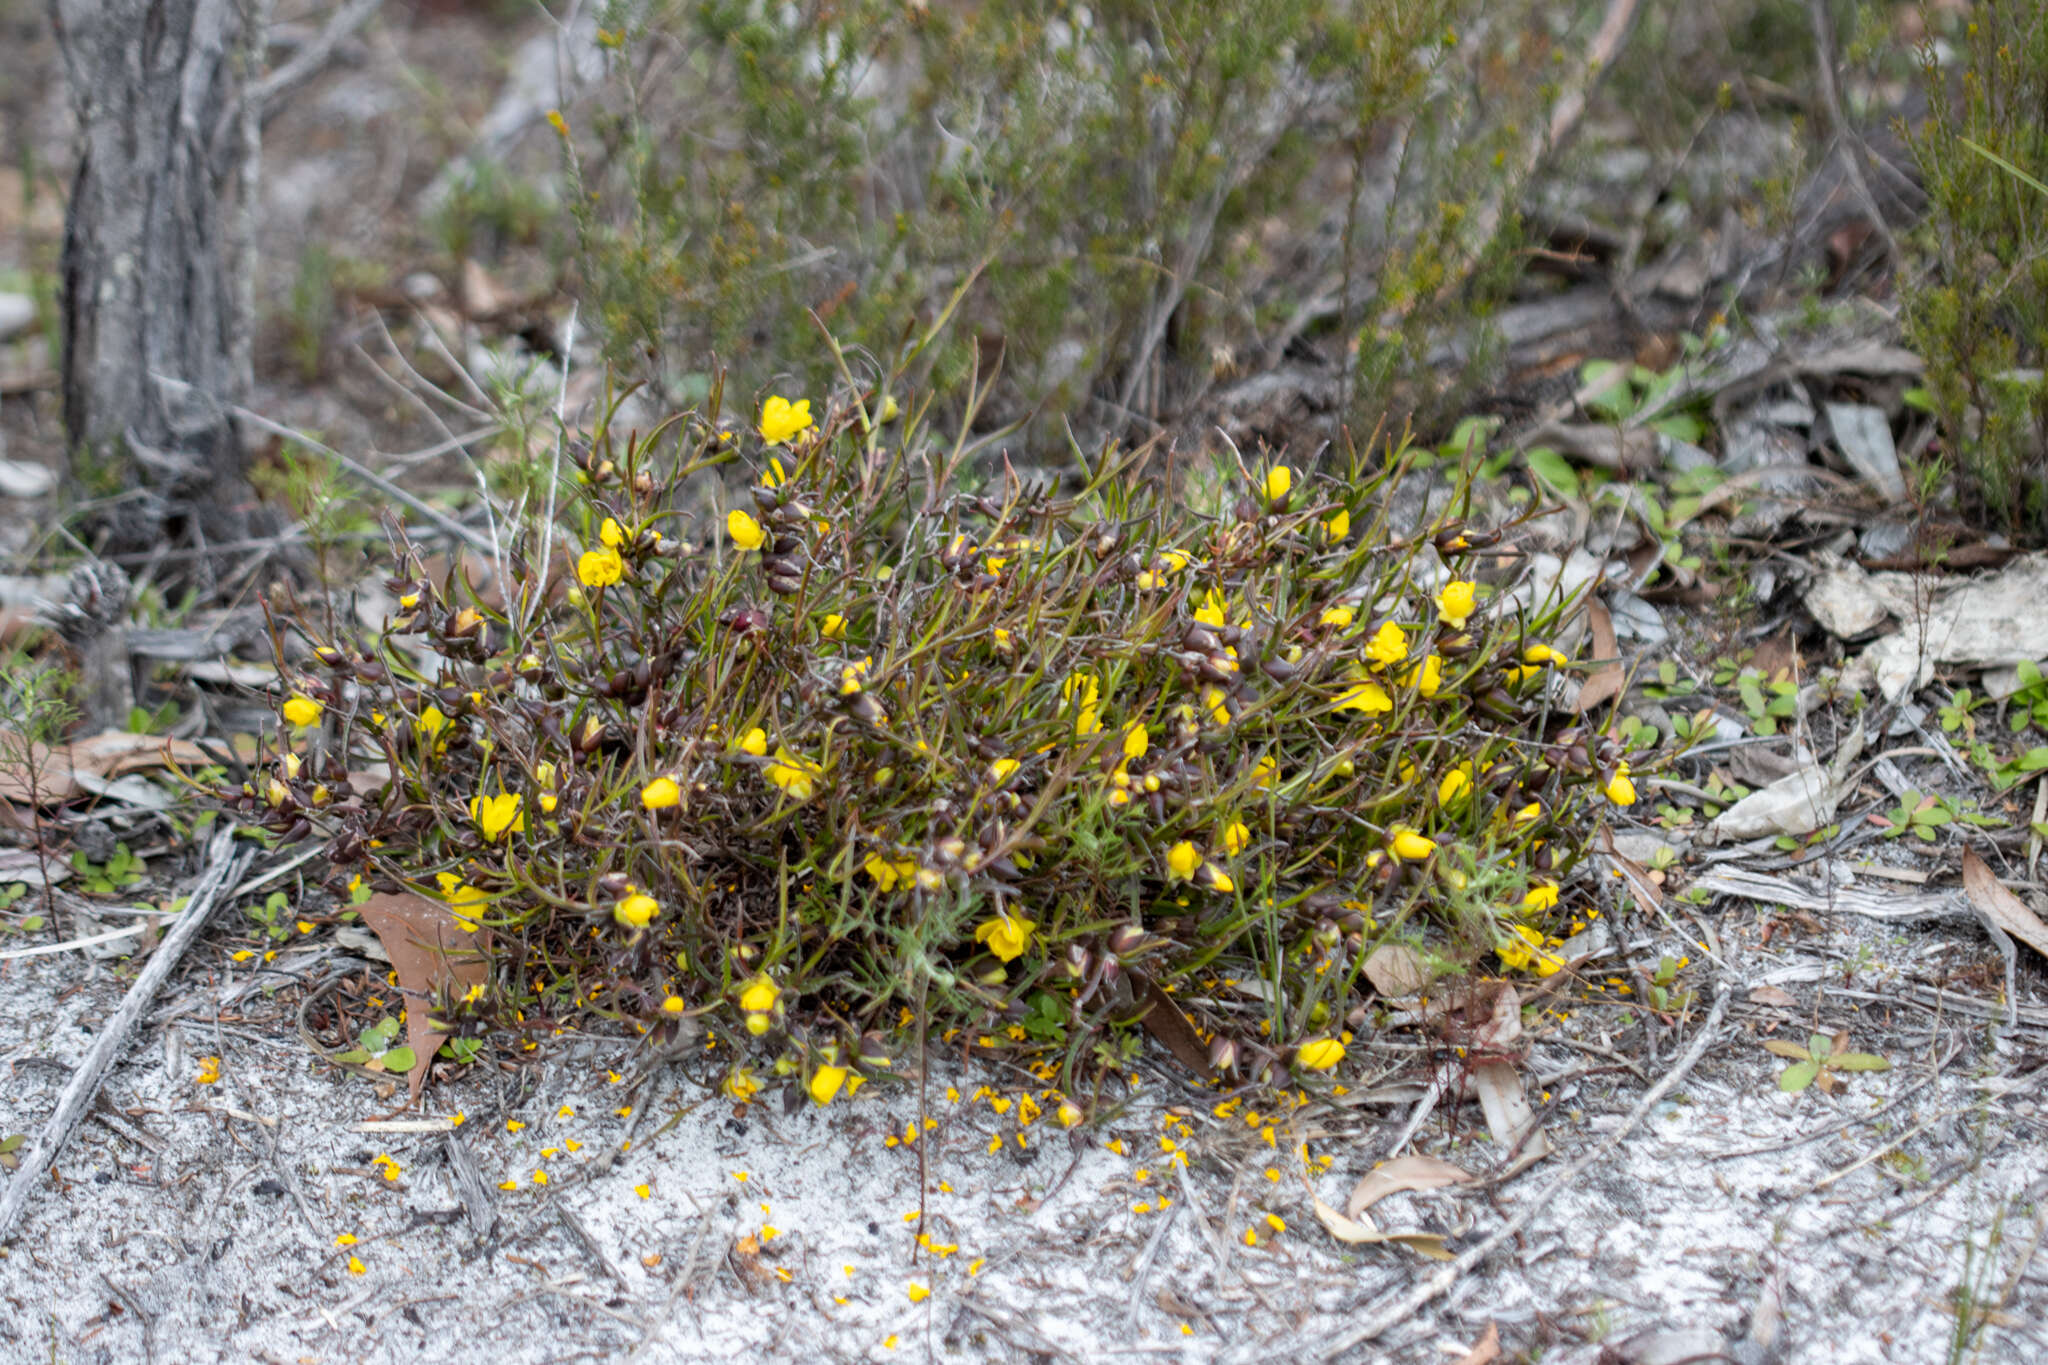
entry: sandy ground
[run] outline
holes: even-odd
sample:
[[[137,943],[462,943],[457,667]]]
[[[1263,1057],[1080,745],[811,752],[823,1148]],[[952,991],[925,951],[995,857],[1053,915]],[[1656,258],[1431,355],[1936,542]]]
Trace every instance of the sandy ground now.
[[[1162,1070],[1107,1121],[1068,1133],[1046,1118],[1019,1126],[1028,1076],[933,1058],[925,1083],[878,1084],[825,1110],[738,1105],[706,1087],[715,1057],[662,1066],[629,1105],[636,1050],[620,1040],[563,1037],[507,1069],[478,1067],[395,1119],[438,1131],[361,1130],[404,1103],[312,1059],[292,1027],[298,987],[232,1001],[247,973],[219,936],[201,945],[104,1090],[117,1113],[85,1123],[0,1261],[0,1356],[67,1361],[410,1361],[1047,1359],[1308,1360],[1438,1267],[1404,1250],[1342,1245],[1317,1223],[1309,1192],[1338,1207],[1408,1122],[1421,1081],[1460,1069],[1412,1029],[1386,1031],[1365,1049],[1348,1093],[1260,1107],[1182,1086]],[[1673,1361],[1727,1348],[1732,1358],[1837,1361],[2027,1360],[2048,1357],[2048,1265],[2032,1256],[2048,1210],[2038,1078],[2048,1010],[1999,1031],[1916,982],[1996,956],[1957,925],[1910,930],[1853,920],[1759,944],[1762,915],[1726,901],[1711,916],[1725,968],[1696,956],[1681,980],[1707,1000],[1717,978],[1740,983],[1706,1058],[1616,1148],[1543,1206],[1519,1236],[1435,1303],[1341,1360],[1457,1361],[1493,1328],[1508,1359]],[[1523,1073],[1559,1150],[1507,1181],[1395,1198],[1374,1209],[1383,1226],[1441,1231],[1457,1253],[1542,1196],[1576,1156],[1604,1141],[1696,1035],[1690,1022],[1646,1036],[1633,1003],[1591,987],[1539,1019]],[[4,964],[5,1129],[35,1132],[80,1048],[125,989],[110,966],[70,954]],[[1764,1036],[1801,1038],[1817,1023],[1894,1062],[1836,1096],[1779,1094]],[[1410,1146],[1483,1174],[1502,1164],[1475,1103],[1431,1112]],[[316,938],[286,951],[274,968],[361,969]],[[1953,1355],[1959,1287],[1990,1307],[1990,1322]],[[1632,959],[1687,944],[1628,939]],[[2023,993],[2039,999],[2042,975],[2025,963]],[[466,1200],[456,1144],[477,1171]],[[219,1081],[201,1082],[207,1056],[223,1058]]]

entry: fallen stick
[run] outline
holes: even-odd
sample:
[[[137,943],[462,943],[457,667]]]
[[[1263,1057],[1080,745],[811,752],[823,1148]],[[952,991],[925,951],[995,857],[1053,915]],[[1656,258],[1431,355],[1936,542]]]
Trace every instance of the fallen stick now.
[[[0,1196],[0,1244],[9,1240],[34,1188],[92,1106],[104,1078],[155,995],[199,933],[215,903],[233,891],[254,852],[253,847],[235,851],[232,826],[215,833],[206,850],[206,872],[173,927],[151,957],[122,1002],[71,1075],[51,1117]]]
[[[1594,1163],[1608,1155],[1636,1127],[1652,1108],[1690,1072],[1710,1047],[1727,1010],[1732,992],[1725,981],[1691,1046],[1670,1071],[1643,1096],[1621,1126],[1577,1160],[1495,1232],[1361,1326],[1313,1348],[1308,1358],[1325,1362],[1375,1338],[1405,1320],[1428,1303],[1448,1292],[1458,1279],[1518,1232],[1565,1189],[1573,1186]]]

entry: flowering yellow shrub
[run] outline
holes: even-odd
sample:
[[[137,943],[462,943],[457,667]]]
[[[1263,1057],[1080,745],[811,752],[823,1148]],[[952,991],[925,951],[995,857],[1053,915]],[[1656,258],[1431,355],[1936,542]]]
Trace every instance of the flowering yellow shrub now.
[[[885,395],[846,389],[822,408],[772,397],[752,422],[690,411],[643,440],[602,431],[582,450],[562,526],[532,528],[508,558],[506,598],[486,603],[399,543],[389,619],[365,638],[316,638],[283,706],[291,744],[236,799],[277,832],[324,840],[336,884],[410,889],[449,904],[464,929],[489,930],[490,983],[435,1008],[458,1036],[611,1019],[651,1032],[707,1029],[736,1067],[766,1054],[794,1099],[852,1095],[922,1024],[944,1043],[1056,1065],[1075,1096],[1133,1056],[1148,1000],[1177,999],[1221,1065],[1255,1077],[1336,1070],[1365,1014],[1364,957],[1383,940],[1434,931],[1448,956],[1540,970],[1555,958],[1541,929],[1597,810],[1635,797],[1617,747],[1549,710],[1546,674],[1568,662],[1544,640],[1554,622],[1506,613],[1478,581],[1490,539],[1452,519],[1417,529],[1388,524],[1385,473],[1229,463],[1194,491],[1165,489],[1133,460],[1108,454],[1073,493],[999,469],[978,483]],[[341,780],[377,762],[390,776],[371,791]],[[720,498],[689,492],[723,476]]]

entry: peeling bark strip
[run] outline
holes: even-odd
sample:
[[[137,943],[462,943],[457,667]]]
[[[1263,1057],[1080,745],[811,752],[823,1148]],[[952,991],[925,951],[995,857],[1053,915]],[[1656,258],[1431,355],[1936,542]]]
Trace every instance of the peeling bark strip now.
[[[152,489],[204,503],[233,495],[245,461],[227,408],[245,397],[251,384],[252,218],[257,162],[256,119],[242,97],[261,27],[260,0],[49,0],[78,124],[79,152],[61,258],[61,301],[66,321],[61,373],[66,428],[74,446],[100,459],[126,452]]]

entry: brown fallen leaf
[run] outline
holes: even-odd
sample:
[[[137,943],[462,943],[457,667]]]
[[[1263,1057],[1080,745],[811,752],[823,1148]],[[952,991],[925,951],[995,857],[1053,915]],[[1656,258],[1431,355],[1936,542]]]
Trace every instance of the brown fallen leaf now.
[[[1501,1357],[1497,1323],[1489,1322],[1487,1329],[1480,1340],[1453,1365],[1489,1365]]]
[[[2011,937],[2025,943],[2044,956],[2048,956],[2048,927],[2025,902],[1998,881],[1984,861],[1972,850],[1966,848],[1963,855],[1962,868],[1965,889],[1973,905],[1990,921]]]
[[[1169,1049],[1178,1061],[1206,1080],[1210,1075],[1209,1052],[1191,1022],[1165,992],[1149,979],[1141,979],[1139,994],[1147,1006],[1142,1021],[1146,1030]]]
[[[1781,1008],[1797,1008],[1797,999],[1777,986],[1763,985],[1751,989],[1747,994],[1748,1003]]]
[[[1388,997],[1403,997],[1417,994],[1430,983],[1431,977],[1419,956],[1410,948],[1401,944],[1382,944],[1369,955],[1362,966],[1362,972],[1381,995]]]
[[[111,730],[56,746],[40,744],[26,746],[18,731],[0,726],[0,800],[26,803],[31,798],[28,767],[35,772],[35,796],[46,806],[69,801],[86,790],[78,779],[79,772],[108,779],[148,768],[182,766],[203,767],[215,761],[204,749],[186,740]],[[21,761],[26,752],[27,766]]]
[[[1499,1058],[1476,1062],[1472,1068],[1473,1085],[1495,1141],[1506,1147],[1519,1149],[1517,1155],[1505,1175],[1518,1172],[1549,1154],[1552,1148],[1546,1133],[1537,1124],[1537,1120],[1524,1095],[1522,1079],[1512,1064]]]
[[[1625,673],[1619,657],[1618,644],[1613,627],[1611,615],[1603,603],[1595,599],[1588,603],[1588,622],[1592,640],[1592,653],[1595,660],[1602,661],[1581,687],[1573,706],[1577,712],[1586,713],[1621,693],[1625,682]]]
[[[1355,1187],[1347,1203],[1347,1215],[1355,1220],[1376,1202],[1395,1193],[1424,1191],[1472,1181],[1475,1176],[1452,1164],[1426,1155],[1412,1155],[1394,1159],[1379,1166],[1362,1178]]]
[[[1385,1163],[1361,1179],[1348,1200],[1348,1212],[1340,1212],[1316,1197],[1312,1203],[1318,1219],[1335,1238],[1349,1244],[1395,1243],[1433,1260],[1451,1260],[1441,1234],[1414,1232],[1381,1232],[1366,1211],[1377,1201],[1397,1192],[1426,1190],[1471,1181],[1474,1177],[1456,1166],[1428,1156],[1409,1156]]]
[[[407,1043],[414,1051],[416,1062],[408,1078],[409,1102],[417,1103],[435,1053],[448,1036],[433,1028],[432,1009],[437,993],[444,988],[457,995],[487,979],[488,930],[466,931],[446,904],[411,892],[374,894],[357,909],[390,957],[406,1007]]]
[[[1447,1261],[1453,1259],[1445,1247],[1444,1235],[1429,1233],[1382,1233],[1368,1220],[1353,1220],[1318,1198],[1313,1200],[1313,1208],[1318,1218],[1329,1232],[1339,1240],[1353,1245],[1388,1243],[1401,1245],[1429,1259]]]

